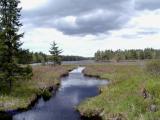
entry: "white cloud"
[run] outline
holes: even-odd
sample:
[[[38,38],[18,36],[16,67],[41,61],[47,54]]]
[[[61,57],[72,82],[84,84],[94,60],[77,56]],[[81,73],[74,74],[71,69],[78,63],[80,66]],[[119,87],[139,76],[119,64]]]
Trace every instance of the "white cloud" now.
[[[160,9],[159,9],[152,11],[146,10],[142,11],[137,14],[138,15],[133,18],[132,19],[129,24],[131,24],[131,25],[143,28],[155,28],[159,27],[160,29]]]
[[[22,6],[24,10],[30,10],[35,9],[44,5],[49,1],[47,0],[31,0],[33,1],[27,0],[21,0],[21,6]]]

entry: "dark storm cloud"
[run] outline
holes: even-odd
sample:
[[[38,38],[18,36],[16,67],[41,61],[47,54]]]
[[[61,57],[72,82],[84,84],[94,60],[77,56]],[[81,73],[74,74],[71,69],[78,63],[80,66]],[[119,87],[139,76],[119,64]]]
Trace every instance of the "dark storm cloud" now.
[[[93,1],[87,0],[50,0],[47,5],[35,10],[25,11],[23,11],[23,20],[24,24],[31,24],[35,27],[46,27],[55,28],[65,34],[74,35],[79,35],[96,34],[108,32],[108,31],[121,28],[127,21],[130,18],[133,8],[131,0],[91,0]],[[74,20],[71,19],[73,16]]]
[[[160,0],[136,0],[135,3],[137,9],[142,9],[140,10],[146,9],[151,10],[160,9]]]

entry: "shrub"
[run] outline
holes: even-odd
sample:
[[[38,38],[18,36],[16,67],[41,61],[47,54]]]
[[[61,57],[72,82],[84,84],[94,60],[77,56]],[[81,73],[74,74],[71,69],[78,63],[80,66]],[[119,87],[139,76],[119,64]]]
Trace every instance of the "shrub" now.
[[[45,89],[43,90],[42,91],[42,96],[45,101],[49,100],[50,99],[52,95],[50,91],[46,89]]]

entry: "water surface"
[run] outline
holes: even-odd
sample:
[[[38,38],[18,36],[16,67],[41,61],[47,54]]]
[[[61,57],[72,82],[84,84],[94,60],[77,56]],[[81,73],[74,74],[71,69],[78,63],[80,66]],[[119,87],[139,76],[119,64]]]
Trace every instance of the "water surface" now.
[[[93,78],[84,76],[82,72],[84,68],[85,67],[80,67],[70,72],[68,76],[61,79],[61,85],[59,89],[56,94],[50,100],[46,102],[41,98],[35,106],[30,110],[26,112],[20,113],[14,116],[13,115],[13,120],[80,120],[80,115],[79,113],[75,111],[74,107],[87,98],[95,96],[99,94],[99,92],[98,87],[101,85],[107,84],[107,81],[103,80],[98,80],[97,78]]]

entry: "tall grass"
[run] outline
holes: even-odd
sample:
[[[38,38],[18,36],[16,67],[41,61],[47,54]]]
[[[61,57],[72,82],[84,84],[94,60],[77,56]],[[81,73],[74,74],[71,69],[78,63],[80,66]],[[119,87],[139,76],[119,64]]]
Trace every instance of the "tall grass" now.
[[[93,115],[95,111],[99,110],[99,115],[101,115],[104,120],[120,119],[121,120],[156,120],[160,119],[160,76],[155,76],[151,74],[143,67],[136,65],[90,65],[92,66],[87,66],[86,70],[84,72],[88,75],[98,76],[102,78],[105,78],[109,80],[111,84],[103,87],[101,89],[101,93],[99,96],[92,98],[88,99],[80,104],[77,109],[83,114],[87,116]]]
[[[0,94],[0,111],[12,110],[19,109],[24,109],[28,107],[31,103],[33,101],[36,99],[37,95],[40,95],[44,93],[48,94],[48,92],[47,92],[49,87],[56,86],[59,84],[60,84],[60,80],[59,80],[61,76],[68,73],[68,71],[74,68],[74,66],[67,65],[65,66],[58,66],[54,67],[48,66],[39,66],[33,67],[33,76],[31,80],[23,80],[15,81],[13,85],[14,85],[11,94]]]
[[[147,71],[154,75],[160,75],[160,60],[151,60],[153,61],[149,61],[146,65],[146,67]]]

